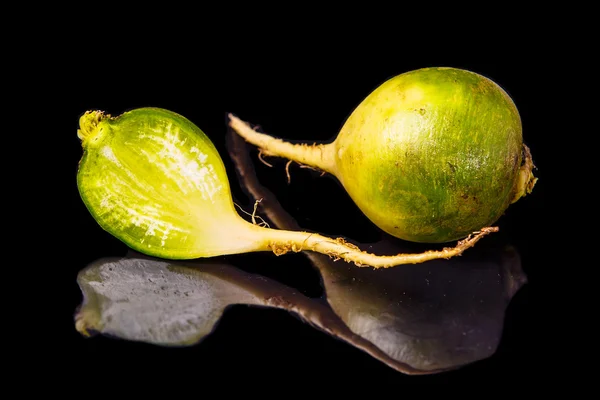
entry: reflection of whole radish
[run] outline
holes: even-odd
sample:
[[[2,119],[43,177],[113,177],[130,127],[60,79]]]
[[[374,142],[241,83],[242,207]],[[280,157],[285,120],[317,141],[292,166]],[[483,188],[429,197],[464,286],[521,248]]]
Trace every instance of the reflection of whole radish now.
[[[457,240],[496,222],[511,204],[532,190],[537,179],[532,174],[533,164],[529,150],[523,143],[521,120],[517,108],[506,92],[490,79],[469,71],[451,68],[426,68],[402,74],[388,80],[366,97],[350,116],[332,143],[311,146],[292,144],[255,131],[233,115],[229,124],[249,142],[259,147],[263,154],[282,157],[323,170],[336,176],[356,204],[372,222],[391,235],[410,241],[435,243]]]

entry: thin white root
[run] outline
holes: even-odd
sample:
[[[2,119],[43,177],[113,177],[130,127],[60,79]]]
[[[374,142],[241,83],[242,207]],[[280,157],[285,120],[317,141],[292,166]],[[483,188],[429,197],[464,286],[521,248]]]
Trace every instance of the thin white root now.
[[[262,159],[262,155],[274,156],[284,158],[312,167],[320,171],[331,172],[335,169],[334,160],[330,153],[335,149],[329,144],[315,144],[309,145],[305,143],[296,144],[273,137],[257,131],[250,124],[229,113],[229,126],[240,136],[260,150],[259,157],[264,164],[272,166]]]
[[[312,170],[316,172],[320,172],[320,176],[322,176],[326,174],[327,172],[317,168],[307,165],[303,164],[299,164],[299,167],[303,169],[308,169]]]
[[[292,162],[292,160],[289,160],[286,164],[286,168],[285,166],[287,180],[288,186],[291,182],[291,176],[289,170],[289,168]]]
[[[362,251],[355,245],[347,242],[341,238],[333,239],[312,233],[306,237],[307,232],[283,231],[274,231],[272,239],[269,244],[269,248],[277,255],[283,255],[290,251],[296,252],[306,250],[312,251],[327,255],[335,261],[342,259],[347,262],[351,262],[360,267],[387,268],[405,264],[417,264],[436,259],[447,259],[460,255],[467,249],[472,247],[482,238],[490,233],[499,231],[498,227],[486,227],[470,235],[463,240],[459,241],[455,247],[427,251],[422,253],[410,254],[400,254],[389,256],[383,256],[372,254]]]
[[[259,149],[258,157],[260,161],[264,164],[269,167],[273,167],[273,165],[269,163],[265,160],[263,158],[263,150],[261,149]]]
[[[254,204],[254,208],[252,213],[250,213],[244,210],[241,206],[234,202],[234,205],[238,207],[243,213],[251,217],[251,218],[253,225],[256,225],[268,228],[270,228],[269,224],[260,216],[256,215],[258,203],[259,203],[263,200],[262,199],[256,200]],[[256,219],[258,219],[262,222],[258,223],[256,222]]]
[[[264,226],[269,227],[269,226],[263,218],[259,216],[256,216],[257,209],[258,205],[262,200],[262,198],[255,201],[254,206],[253,212],[251,216],[252,217],[252,221],[254,225],[257,225],[256,220],[256,218],[259,218],[261,221],[260,226]]]

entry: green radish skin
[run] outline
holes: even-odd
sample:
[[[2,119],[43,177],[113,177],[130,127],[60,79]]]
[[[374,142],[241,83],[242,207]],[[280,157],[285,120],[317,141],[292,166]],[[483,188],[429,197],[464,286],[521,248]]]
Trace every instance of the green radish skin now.
[[[511,204],[532,189],[536,179],[531,173],[533,165],[523,140],[521,119],[516,106],[507,93],[493,81],[479,74],[455,68],[424,68],[399,75],[386,81],[366,97],[351,114],[332,143],[315,146],[292,145],[251,131],[238,120],[232,120],[232,127],[250,142],[260,147],[265,154],[285,157],[323,170],[336,176],[355,203],[374,224],[393,236],[413,242],[440,243],[461,239],[482,228],[493,225]]]
[[[444,242],[459,239],[482,227],[494,224],[507,208],[512,200],[522,161],[522,134],[520,117],[514,102],[498,85],[482,76],[462,70],[437,68],[407,73],[387,81],[368,96],[344,124],[335,142],[335,156],[336,174],[354,201],[374,223],[391,235],[415,242]]]

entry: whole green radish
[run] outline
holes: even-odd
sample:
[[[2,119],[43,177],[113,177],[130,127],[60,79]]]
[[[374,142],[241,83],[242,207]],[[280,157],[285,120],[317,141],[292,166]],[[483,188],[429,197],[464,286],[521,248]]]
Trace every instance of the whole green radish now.
[[[437,243],[460,239],[479,229],[494,224],[511,204],[532,190],[536,180],[532,173],[533,164],[528,148],[524,145],[520,115],[512,99],[498,84],[480,74],[456,68],[423,68],[393,77],[369,94],[351,114],[332,143],[311,146],[291,144],[255,131],[233,115],[230,124],[245,139],[261,148],[262,154],[279,156],[326,171],[336,176],[353,200],[369,219],[387,233],[407,241]]]

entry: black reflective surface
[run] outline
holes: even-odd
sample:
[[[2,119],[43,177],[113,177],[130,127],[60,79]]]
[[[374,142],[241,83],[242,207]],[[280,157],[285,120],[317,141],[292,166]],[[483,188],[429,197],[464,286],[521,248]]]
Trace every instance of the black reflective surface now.
[[[541,321],[540,285],[550,263],[545,253],[553,243],[543,239],[550,232],[536,230],[545,220],[544,205],[549,159],[539,127],[544,114],[533,107],[539,99],[531,90],[531,72],[511,63],[492,63],[454,58],[386,62],[378,66],[359,60],[341,67],[339,63],[312,62],[315,58],[298,58],[294,64],[273,56],[259,70],[243,68],[223,55],[211,65],[162,69],[132,57],[128,63],[93,70],[108,83],[83,91],[74,79],[72,101],[64,111],[59,135],[65,143],[61,177],[64,211],[57,213],[58,225],[70,223],[69,233],[55,236],[69,253],[52,260],[52,265],[63,266],[51,280],[61,304],[44,310],[65,346],[53,346],[52,351],[72,357],[68,377],[106,371],[154,376],[159,370],[166,376],[214,381],[222,377],[259,382],[319,382],[336,386],[339,382],[404,383],[469,382],[479,379],[518,379],[541,367],[547,321]],[[75,313],[84,298],[76,279],[81,270],[104,258],[118,259],[132,253],[120,242],[101,229],[86,210],[77,193],[75,174],[81,150],[76,134],[78,116],[86,110],[99,108],[115,115],[133,107],[158,106],[184,114],[208,134],[224,159],[237,205],[252,213],[254,200],[230,155],[226,113],[231,112],[250,122],[260,125],[267,133],[293,140],[326,141],[334,137],[353,107],[385,78],[427,64],[452,64],[483,73],[501,83],[512,95],[523,117],[525,141],[531,149],[540,179],[533,193],[509,208],[498,224],[500,232],[488,237],[453,263],[432,263],[378,272],[303,254],[294,254],[278,257],[267,253],[222,257],[204,262],[239,276],[264,277],[277,288],[290,293],[292,300],[305,303],[288,313],[281,304],[267,304],[246,286],[238,293],[244,301],[229,297],[236,305],[216,309],[215,314],[204,321],[207,334],[196,345],[166,346],[102,335],[85,338],[75,328]],[[429,246],[395,242],[378,231],[358,210],[333,178],[291,164],[291,183],[286,182],[285,160],[266,158],[273,168],[260,163],[254,150],[246,147],[255,181],[273,193],[297,226],[364,244],[369,251],[424,250]],[[317,304],[319,312],[329,312],[354,335],[378,347],[379,353],[312,324],[298,310],[309,310],[308,304]],[[394,360],[433,372],[440,368],[460,368],[421,376],[403,374]],[[274,226],[285,226],[285,221],[274,220],[265,200],[256,211]],[[138,74],[145,69],[151,71],[151,79]],[[192,343],[198,336],[187,337]]]
[[[84,296],[83,302],[75,317],[75,327],[84,337],[99,333],[111,337],[163,346],[192,346],[200,342],[212,332],[227,307],[240,304],[280,308],[293,313],[320,330],[363,350],[400,372],[408,374],[436,373],[455,368],[492,356],[498,345],[501,337],[506,306],[525,281],[518,254],[510,248],[503,251],[494,251],[447,265],[432,265],[425,269],[415,267],[391,270],[381,275],[377,271],[343,267],[326,259],[321,267],[328,305],[318,299],[311,299],[276,281],[259,275],[246,273],[230,265],[202,261],[172,262],[142,256],[132,252],[128,257],[97,260],[79,273],[78,282]]]

